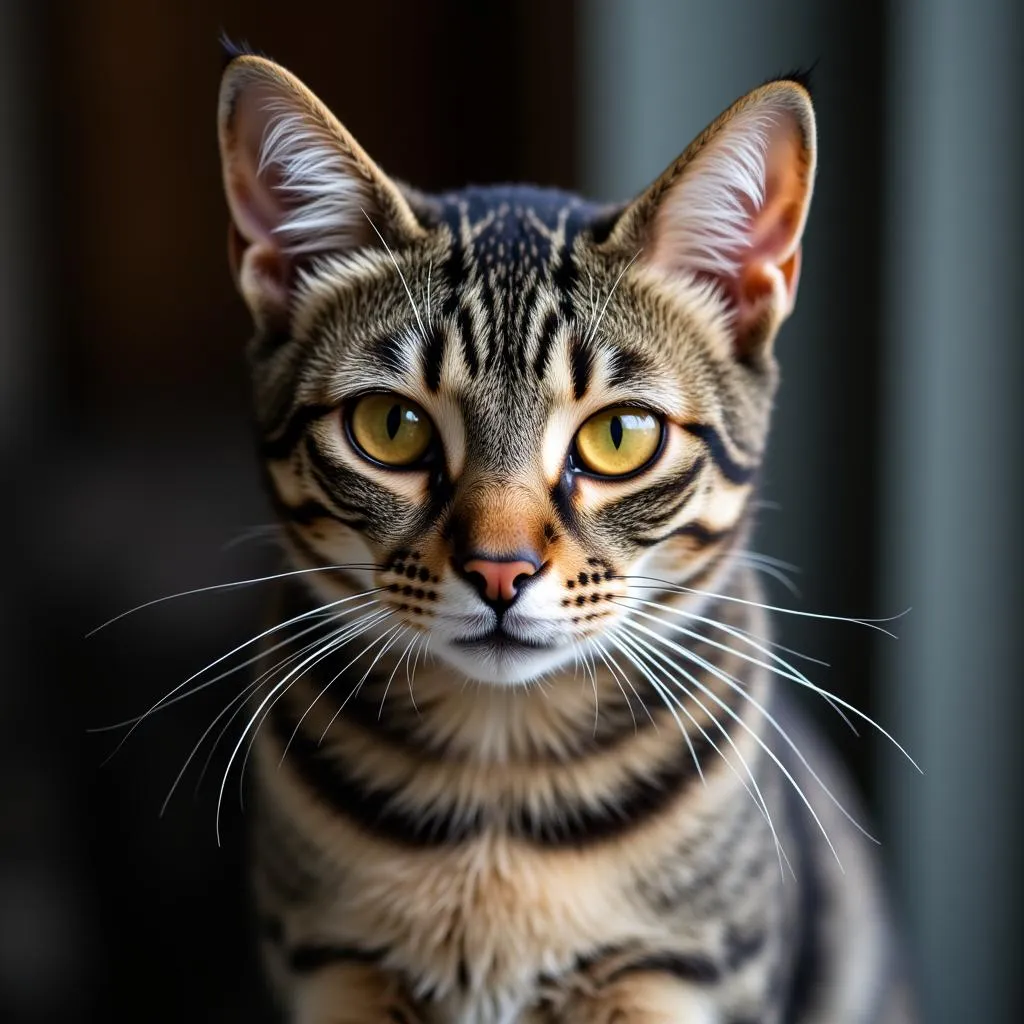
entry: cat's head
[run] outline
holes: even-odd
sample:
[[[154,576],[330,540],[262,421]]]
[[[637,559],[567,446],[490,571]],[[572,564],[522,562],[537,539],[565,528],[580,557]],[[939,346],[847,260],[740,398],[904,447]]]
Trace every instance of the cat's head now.
[[[375,625],[429,631],[431,652],[472,679],[500,683],[527,682],[574,660],[579,645],[615,627],[628,586],[633,598],[655,579],[700,589],[712,586],[745,528],[775,385],[773,337],[793,307],[815,164],[815,127],[809,95],[799,82],[779,79],[756,89],[729,108],[635,201],[611,210],[568,195],[525,187],[475,188],[436,197],[416,193],[387,177],[327,109],[290,73],[263,58],[243,55],[228,63],[220,92],[219,133],[231,223],[229,248],[233,272],[258,328],[250,352],[256,410],[270,485],[297,567],[352,566],[306,576],[326,603],[374,589],[358,606],[384,617]]]

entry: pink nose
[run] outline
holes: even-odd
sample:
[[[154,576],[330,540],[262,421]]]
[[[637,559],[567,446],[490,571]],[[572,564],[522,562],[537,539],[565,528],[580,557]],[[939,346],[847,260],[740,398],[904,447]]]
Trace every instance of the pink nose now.
[[[462,568],[467,575],[477,575],[483,580],[484,586],[481,590],[482,595],[489,601],[502,600],[510,603],[517,594],[517,581],[524,577],[532,576],[537,570],[535,565],[526,560],[506,561],[499,561],[476,558],[466,562]]]

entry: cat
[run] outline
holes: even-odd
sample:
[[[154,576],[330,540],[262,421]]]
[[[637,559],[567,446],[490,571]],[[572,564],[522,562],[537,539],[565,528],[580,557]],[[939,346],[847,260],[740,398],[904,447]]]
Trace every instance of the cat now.
[[[773,340],[795,302],[816,158],[813,101],[800,77],[773,79],[732,104],[636,200],[613,208],[557,191],[516,185],[425,195],[386,176],[334,116],[293,74],[262,56],[235,50],[225,66],[219,102],[219,139],[229,216],[229,265],[256,327],[248,355],[263,467],[290,561],[268,635],[286,656],[254,686],[251,709],[252,885],[268,979],[287,1020],[300,1024],[740,1024],[907,1022],[916,1018],[872,852],[854,823],[856,803],[828,752],[786,699],[785,687],[815,685],[776,652],[750,563],[742,558],[777,379]]]

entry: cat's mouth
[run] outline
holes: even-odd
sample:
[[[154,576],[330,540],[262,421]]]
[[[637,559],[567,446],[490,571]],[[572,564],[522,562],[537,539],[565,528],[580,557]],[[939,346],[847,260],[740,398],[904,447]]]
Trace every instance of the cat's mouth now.
[[[475,636],[456,639],[453,644],[463,649],[485,651],[492,653],[551,650],[557,645],[552,643],[532,640],[515,636],[507,632],[502,626],[498,625],[486,632]]]

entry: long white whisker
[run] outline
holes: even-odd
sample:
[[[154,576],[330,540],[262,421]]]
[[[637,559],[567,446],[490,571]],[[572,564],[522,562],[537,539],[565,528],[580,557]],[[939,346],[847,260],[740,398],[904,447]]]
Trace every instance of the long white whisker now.
[[[197,793],[211,760],[224,735],[245,705],[245,701],[249,694],[260,687],[272,674],[297,660],[309,651],[325,642],[329,637],[317,639],[305,645],[297,652],[279,661],[258,676],[235,695],[209,724],[191,750],[166,795],[160,810],[160,816],[163,816],[175,792],[190,764],[217,723],[234,707],[234,711],[228,718],[213,744],[205,760],[196,785]],[[316,627],[311,627],[280,645],[276,645],[271,651],[292,642],[311,629],[322,628],[323,623],[318,623]]]
[[[324,566],[288,571],[261,577],[196,588],[152,599],[120,613],[85,634],[86,639],[124,618],[135,613],[165,602],[181,598],[219,590],[238,588],[298,575],[321,572],[355,569],[375,570],[383,567],[374,564],[354,564]]]
[[[386,251],[395,267],[408,298],[420,330],[420,336],[425,342],[426,336],[426,330],[405,277],[391,249],[365,210],[361,210]]]
[[[305,628],[241,663],[209,679],[187,691],[165,700],[151,711],[109,725],[87,729],[87,733],[104,733],[139,724],[151,713],[164,710],[195,695],[225,678],[262,660],[281,648],[290,645],[303,636],[315,630],[324,628],[330,622],[322,621]],[[335,613],[322,611],[321,615],[325,620],[337,617]],[[341,614],[347,614],[351,609]]]
[[[382,716],[384,707],[390,687],[400,667],[401,667],[404,661],[408,670],[408,658],[411,654],[412,648],[420,635],[416,632],[410,640],[396,662],[392,672],[385,687],[378,713],[378,721]],[[413,627],[407,627],[407,631]]]
[[[621,644],[622,634],[607,629],[604,634],[609,640],[637,669],[646,680],[652,685],[662,698],[663,703],[668,709],[676,723],[683,737],[702,783],[706,785],[706,781],[703,770],[688,731],[680,719],[673,704],[666,700],[661,688],[658,683],[632,653],[629,649]],[[678,708],[692,721],[692,717],[684,706]]]
[[[329,644],[322,649],[322,656],[310,668],[318,664],[336,651],[365,635],[369,631],[395,614],[392,610],[381,609],[372,612],[349,624],[333,636]],[[270,705],[253,731],[253,735],[240,768],[240,777],[243,777],[256,735],[280,698],[284,696],[284,691]],[[290,735],[278,765],[280,767],[289,748],[306,716],[319,698],[331,686],[330,682],[316,697],[301,717]]]
[[[646,588],[659,590],[664,589],[678,593],[691,594],[763,609],[772,612],[827,621],[832,621],[864,626],[882,633],[893,639],[899,639],[896,635],[878,624],[898,620],[907,614],[910,609],[893,616],[878,618],[858,618],[823,614],[770,605],[734,596],[718,594],[692,588],[647,576],[620,576],[624,580],[645,580],[657,585]],[[631,584],[639,589],[644,589],[637,584]]]
[[[282,691],[302,670],[325,655],[323,649],[319,649],[304,659],[273,686],[269,693],[264,697],[247,723],[233,749],[228,761],[219,789],[215,817],[215,831],[218,848],[221,844],[220,831],[220,817],[224,793],[230,771],[251,727],[257,720],[264,709],[276,695]]]
[[[646,703],[635,687],[628,675],[621,667],[611,653],[606,651],[597,638],[592,638],[591,642],[595,647],[625,696],[632,713],[632,705],[622,686],[620,679],[624,681],[640,704],[654,728],[657,730],[658,725]],[[634,725],[636,720],[634,715]]]
[[[321,650],[332,651],[358,633],[369,620],[385,613],[374,611],[359,619],[334,629],[330,633],[307,644],[259,676],[257,682],[264,680],[275,672],[285,668],[316,648]],[[205,760],[197,782],[197,791],[208,769],[211,760],[225,733],[244,706],[242,703],[221,730]],[[373,606],[380,606],[380,601],[369,601],[354,608],[345,610],[344,614],[349,614]],[[240,770],[243,777],[251,746],[251,742]],[[340,616],[334,615],[331,620],[336,622]],[[273,706],[273,702],[265,715],[271,711]]]
[[[769,563],[764,562],[747,552],[734,552],[732,557],[738,562],[749,566],[755,570],[773,578],[782,584],[794,598],[801,598],[801,591],[786,574],[783,570]]]
[[[703,668],[740,693],[770,722],[775,724],[780,734],[789,744],[807,769],[836,806],[858,829],[871,838],[834,796],[809,765],[803,756],[766,709],[741,687],[704,659],[641,624],[627,621],[621,625],[625,628],[640,632]],[[821,820],[804,792],[789,770],[759,734],[729,705],[710,689],[691,674],[686,673],[689,680],[723,708],[741,727],[751,735],[784,775],[808,810],[841,868],[842,863]],[[686,671],[676,666],[679,671]]]
[[[627,600],[707,624],[740,640],[762,653],[786,671],[765,664],[759,660],[701,634],[687,630],[675,624],[669,624],[670,628],[702,641],[769,670],[783,678],[787,678],[813,689],[820,689],[807,676],[767,647],[762,645],[754,635],[721,622],[688,610],[661,603],[628,596]],[[823,690],[821,695],[856,736],[859,732],[837,702]]]
[[[640,610],[632,607],[630,614],[644,617],[736,656],[743,660],[763,668],[782,678],[786,678],[803,686],[830,702],[847,710],[875,729],[884,737],[923,775],[923,771],[916,761],[896,739],[891,733],[864,712],[842,698],[814,683],[787,663],[783,662],[794,674],[788,672],[700,634]],[[752,643],[749,638],[741,637],[745,642]],[[670,610],[666,606],[656,605],[664,610]],[[774,658],[778,658],[771,652],[764,652]],[[648,604],[656,604],[652,602],[641,602]]]
[[[425,649],[429,635],[429,633],[420,635],[421,642],[417,647],[411,665],[407,662],[407,667],[406,676],[411,704],[417,715],[421,715],[419,709],[416,703],[414,692],[414,679],[418,663],[421,655]]]
[[[320,649],[319,656],[292,681],[271,703],[253,729],[246,751],[239,768],[239,805],[244,809],[244,785],[249,760],[260,730],[278,702],[305,673],[323,661],[337,650],[363,635],[378,622],[383,621],[395,613],[383,610],[369,613],[362,619],[348,625],[339,631]]]
[[[104,762],[105,765],[117,754],[138,727],[153,713],[164,706],[184,688],[208,670],[269,635],[296,623],[321,614],[331,608],[381,592],[385,588],[374,589],[334,601],[303,613],[267,629],[217,658],[178,684],[146,710],[131,726]],[[219,677],[219,679],[246,666],[242,665],[237,667]]]
[[[606,312],[608,305],[624,275],[630,268],[639,256],[642,250],[638,250],[622,269],[614,282],[602,307],[599,315],[591,331],[588,335],[586,340],[589,342],[595,337]]]
[[[697,696],[679,681],[660,674],[660,678],[679,687],[687,697],[695,702],[722,734],[740,761],[750,781],[749,785],[707,732],[686,712],[685,707],[670,691],[665,691],[690,718],[693,723],[738,779],[759,810],[767,824],[773,839],[782,873],[784,860],[792,873],[793,869],[775,828],[767,802],[748,762],[729,733],[717,718]],[[628,636],[616,631],[615,635],[620,643],[634,644],[639,657],[643,657],[648,666],[654,669],[653,657],[675,671],[690,676],[684,670],[660,657],[650,644],[638,637]]]
[[[322,744],[329,731],[351,698],[358,693],[378,662],[402,634],[395,631],[403,629],[400,623],[387,631],[379,637],[373,639],[367,646],[349,665],[366,655],[377,643],[386,640],[380,651],[375,655],[370,664],[348,695],[341,703],[328,723],[320,737],[318,743]],[[335,680],[343,673],[339,672],[335,677]]]

